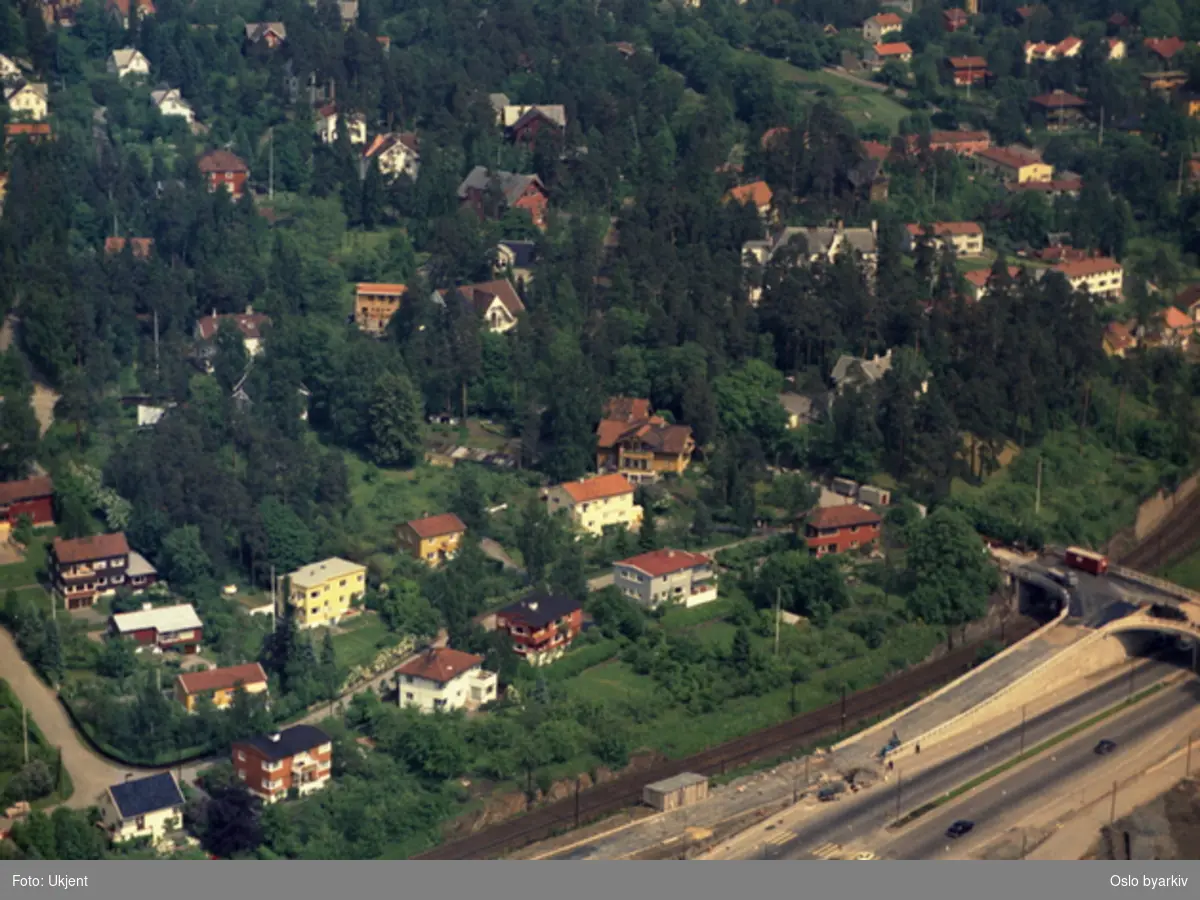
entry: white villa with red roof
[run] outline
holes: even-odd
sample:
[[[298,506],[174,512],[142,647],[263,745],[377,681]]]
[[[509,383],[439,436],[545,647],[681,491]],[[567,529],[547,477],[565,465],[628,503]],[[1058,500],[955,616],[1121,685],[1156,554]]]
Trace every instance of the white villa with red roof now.
[[[448,711],[464,708],[474,708],[497,699],[498,674],[482,669],[483,657],[450,648],[431,648],[407,661],[396,669],[399,706],[414,706],[425,712]]]
[[[697,606],[717,599],[718,592],[710,558],[703,554],[671,549],[659,549],[613,563],[614,585],[626,596],[637,601],[645,608],[652,609],[664,603],[679,603],[687,607]]]
[[[572,521],[584,532],[601,537],[607,527],[624,527],[630,530],[640,529],[643,513],[642,507],[634,503],[635,487],[623,474],[607,474],[580,481],[559,484],[548,489],[542,497],[551,516],[559,510],[566,510]]]

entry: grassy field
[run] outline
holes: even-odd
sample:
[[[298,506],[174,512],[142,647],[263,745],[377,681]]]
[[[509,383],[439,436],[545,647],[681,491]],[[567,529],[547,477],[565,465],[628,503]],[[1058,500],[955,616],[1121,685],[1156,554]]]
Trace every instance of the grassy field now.
[[[6,746],[12,748],[23,747],[21,704],[7,683],[0,678],[0,734]],[[30,717],[27,721],[29,732],[29,757],[42,759],[54,771],[57,767],[55,750],[48,744],[34,720]],[[63,767],[57,788],[48,796],[36,801],[33,805],[38,808],[66,801],[73,792],[73,786],[68,772]],[[3,796],[10,780],[23,763],[23,750],[20,757],[14,754],[6,758],[16,765],[0,768],[0,796]]]
[[[787,81],[795,84],[803,91],[817,97],[824,97],[833,100],[837,110],[857,126],[873,126],[883,128],[894,135],[898,130],[899,122],[912,112],[901,103],[882,91],[875,90],[823,71],[813,71],[801,69],[783,60],[772,60],[772,64],[780,76]]]
[[[53,533],[39,529],[38,538],[29,548],[25,559],[20,562],[0,567],[0,591],[37,584],[37,574],[44,566],[48,542],[53,539]]]
[[[1192,590],[1200,590],[1200,548],[1183,559],[1155,573],[1167,580]]]
[[[346,625],[343,633],[334,635],[333,642],[339,664],[349,667],[362,665],[373,659],[385,645],[397,643],[400,637],[390,632],[379,619],[376,613],[367,611]]]

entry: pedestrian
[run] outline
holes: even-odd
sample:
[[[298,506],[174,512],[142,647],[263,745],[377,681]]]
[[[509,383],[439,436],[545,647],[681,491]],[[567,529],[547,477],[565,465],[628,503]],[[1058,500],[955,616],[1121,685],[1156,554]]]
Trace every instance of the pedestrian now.
[[[915,754],[919,756],[920,750],[920,744],[918,743],[916,744],[915,745]]]
[[[893,771],[894,769],[894,761],[889,760],[888,764],[888,768],[889,772]]]

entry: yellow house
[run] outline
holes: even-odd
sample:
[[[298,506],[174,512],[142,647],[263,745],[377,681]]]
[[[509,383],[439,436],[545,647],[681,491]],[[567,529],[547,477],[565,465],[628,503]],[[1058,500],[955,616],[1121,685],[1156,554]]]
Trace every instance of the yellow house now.
[[[1054,167],[1044,162],[1040,158],[1029,151],[1016,148],[1005,148],[993,147],[978,152],[975,156],[976,163],[981,170],[990,172],[1005,181],[1020,184],[1031,182],[1047,182],[1053,180]]]
[[[456,556],[467,528],[456,514],[446,513],[407,522],[397,527],[397,540],[401,550],[416,559],[434,567]]]
[[[175,698],[184,705],[189,713],[193,712],[200,697],[208,694],[216,708],[222,709],[232,705],[238,687],[248,694],[266,693],[268,686],[267,675],[258,662],[235,666],[183,673],[177,676],[175,686]]]
[[[302,628],[309,628],[336,623],[349,611],[352,601],[362,597],[366,589],[366,567],[337,557],[303,567],[290,574],[290,592],[289,601],[293,608],[297,625]]]
[[[623,474],[608,474],[581,481],[565,483],[551,487],[543,497],[547,510],[552,514],[564,508],[574,523],[580,530],[599,537],[607,527],[622,527],[632,530],[640,529],[643,515],[643,509],[634,503],[634,487]]]

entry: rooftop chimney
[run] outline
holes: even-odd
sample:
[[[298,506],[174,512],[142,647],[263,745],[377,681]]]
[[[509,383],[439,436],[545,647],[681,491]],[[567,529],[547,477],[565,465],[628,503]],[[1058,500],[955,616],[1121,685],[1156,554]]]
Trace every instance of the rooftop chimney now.
[[[130,782],[133,778],[133,773],[126,773],[124,779],[125,783],[126,783]]]
[[[281,734],[277,732],[270,734],[269,738],[271,742],[279,742],[281,738]]]
[[[538,601],[529,601],[527,605],[530,611],[535,611],[538,609]]]

